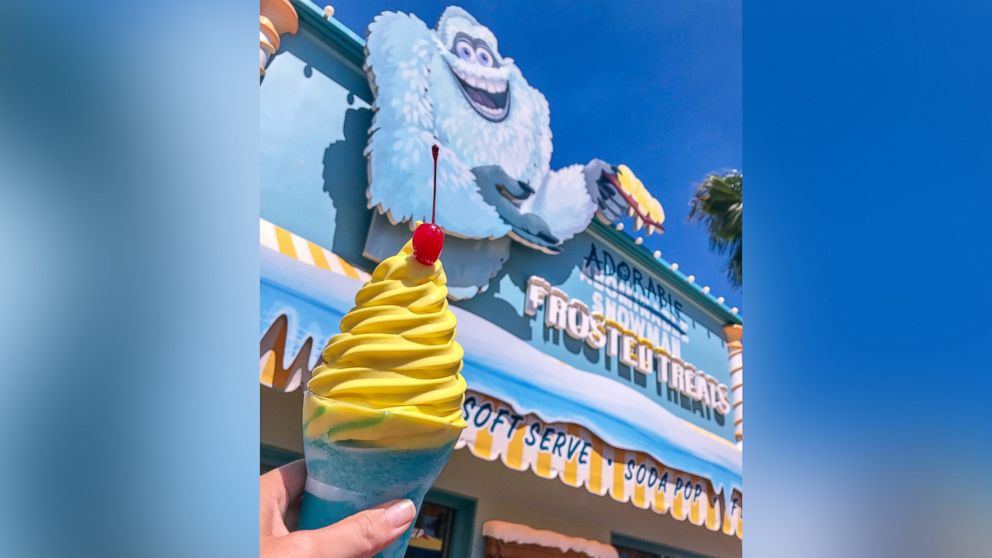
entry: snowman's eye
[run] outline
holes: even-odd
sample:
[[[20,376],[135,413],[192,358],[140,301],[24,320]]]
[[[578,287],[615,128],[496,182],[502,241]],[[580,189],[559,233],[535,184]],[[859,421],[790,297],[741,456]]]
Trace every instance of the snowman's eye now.
[[[482,47],[478,47],[475,51],[476,58],[482,66],[487,67],[493,67],[493,57],[491,53],[486,48]]]
[[[470,63],[475,61],[475,51],[469,41],[462,39],[456,42],[455,47],[455,52],[458,57],[463,60]]]

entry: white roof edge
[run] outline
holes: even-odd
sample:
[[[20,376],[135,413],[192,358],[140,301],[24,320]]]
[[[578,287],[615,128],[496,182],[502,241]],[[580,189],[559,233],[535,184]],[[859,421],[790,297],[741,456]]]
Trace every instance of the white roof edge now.
[[[497,520],[491,520],[484,523],[483,528],[483,535],[506,542],[537,545],[550,548],[556,548],[567,554],[569,550],[586,554],[592,558],[618,558],[618,552],[613,546],[592,540],[564,535],[553,531],[537,529],[525,525]]]

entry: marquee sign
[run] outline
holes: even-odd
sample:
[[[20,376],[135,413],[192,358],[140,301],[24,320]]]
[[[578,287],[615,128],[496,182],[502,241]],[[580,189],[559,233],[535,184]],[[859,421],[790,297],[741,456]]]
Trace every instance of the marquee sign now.
[[[664,270],[649,257],[613,244],[608,234],[597,227],[580,234],[563,246],[562,253],[552,259],[530,251],[517,250],[493,284],[493,289],[464,304],[466,308],[490,320],[537,349],[581,371],[593,373],[629,387],[680,418],[728,440],[735,441],[735,405],[739,406],[740,390],[735,390],[728,361],[729,348],[724,328],[727,320],[689,297],[679,278]]]
[[[527,286],[524,313],[529,316],[537,316],[539,309],[544,308],[544,325],[564,332],[573,339],[580,340],[596,351],[605,350],[605,358],[616,358],[619,363],[648,376],[654,375],[658,384],[666,384],[692,400],[702,402],[705,406],[725,415],[731,411],[729,387],[681,358],[679,338],[664,331],[654,330],[654,341],[644,337],[644,332],[639,333],[603,316],[603,296],[598,296],[592,310],[583,302],[550,285],[549,281],[537,276],[531,276]]]
[[[670,468],[641,452],[612,447],[584,427],[572,424],[546,423],[533,414],[522,416],[506,403],[469,389],[463,405],[463,413],[467,426],[455,447],[466,447],[477,457],[490,461],[498,459],[507,467],[519,471],[529,470],[543,479],[558,479],[568,486],[585,489],[594,495],[605,496],[684,521],[741,538],[743,534],[742,509],[742,495],[736,491],[728,498],[713,493],[710,482],[703,478]]]

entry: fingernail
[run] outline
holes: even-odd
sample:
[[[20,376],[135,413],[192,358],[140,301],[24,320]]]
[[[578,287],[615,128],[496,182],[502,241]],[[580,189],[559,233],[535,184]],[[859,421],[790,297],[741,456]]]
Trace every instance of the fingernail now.
[[[385,517],[388,522],[395,527],[402,527],[407,525],[414,520],[416,513],[416,509],[412,501],[408,500],[401,500],[389,506],[385,511]]]

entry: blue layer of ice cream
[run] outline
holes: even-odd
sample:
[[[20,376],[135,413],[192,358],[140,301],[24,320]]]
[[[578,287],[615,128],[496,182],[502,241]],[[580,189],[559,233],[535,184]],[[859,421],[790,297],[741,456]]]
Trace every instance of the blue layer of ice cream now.
[[[304,438],[304,448],[308,472],[308,478],[299,520],[299,529],[313,529],[332,524],[356,513],[387,501],[406,498],[412,500],[419,511],[423,498],[445,465],[454,446],[454,441],[438,448],[401,450],[372,448],[356,448],[341,444],[328,443],[322,439]],[[406,534],[377,556],[384,558],[399,558],[403,556],[412,531],[412,525]]]

